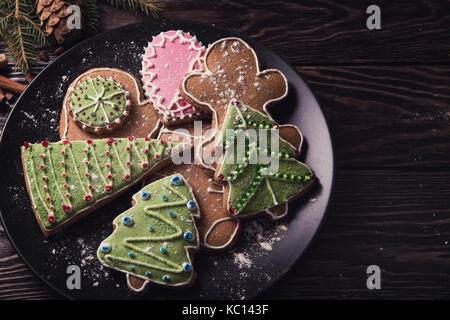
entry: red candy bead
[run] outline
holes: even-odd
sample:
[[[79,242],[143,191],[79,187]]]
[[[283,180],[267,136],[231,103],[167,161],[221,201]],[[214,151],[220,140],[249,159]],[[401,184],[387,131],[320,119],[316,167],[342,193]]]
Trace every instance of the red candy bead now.
[[[106,156],[110,156],[110,152],[108,151],[106,151],[105,154]]]
[[[130,178],[130,175],[126,174],[125,176],[124,174],[124,179],[127,180],[131,179]]]
[[[130,151],[130,147],[127,146],[125,149],[128,153]]]
[[[134,140],[134,136],[129,136],[128,139],[129,141],[133,141]]]
[[[131,164],[130,160],[129,162],[128,160],[126,163],[126,166],[130,166]]]
[[[56,220],[54,216],[50,216],[49,215],[48,220],[50,223],[54,223]]]
[[[144,154],[148,154],[149,152],[149,150],[147,149],[145,149],[143,150]]]
[[[64,139],[63,144],[68,145],[70,144],[70,141],[69,140],[65,140]]]
[[[51,197],[47,196],[46,199],[46,201],[51,201]]]
[[[63,188],[68,188],[68,186],[69,185],[65,184],[64,183]]]
[[[27,142],[25,140],[24,145],[25,146],[23,147],[28,148],[32,146]]]
[[[107,185],[106,184],[105,189],[107,192],[111,192],[113,190],[113,186],[111,185]]]
[[[45,158],[45,154],[40,154],[40,158],[43,158],[41,159]]]
[[[146,142],[149,142],[150,140],[150,138],[148,137],[146,137],[144,138]]]
[[[49,142],[44,140],[44,141],[41,142],[41,143],[43,147],[47,147],[49,144]]]
[[[44,175],[42,178],[43,181],[46,181],[47,179],[46,175],[45,177]]]
[[[68,198],[70,197],[70,193],[66,193],[65,197]]]
[[[114,140],[113,138],[109,138],[107,142],[108,145],[111,146],[113,144]]]
[[[87,142],[90,146],[91,145],[93,144],[93,141],[90,139],[88,139]]]
[[[223,174],[220,174],[216,177],[220,180],[223,180],[224,177]]]
[[[41,170],[45,169],[45,165],[43,164],[41,164],[40,167],[40,169],[43,169]]]
[[[110,174],[108,174],[107,178],[111,180],[112,179],[112,175]]]
[[[66,213],[71,212],[72,209],[70,205],[67,205],[63,204],[62,207],[63,211],[66,212]]]
[[[155,154],[154,158],[157,160],[161,159],[160,158],[160,154]]]
[[[148,168],[148,164],[146,163],[142,163],[142,165],[141,165],[143,169],[147,169]]]
[[[87,202],[91,202],[93,199],[92,195],[86,195],[84,198],[85,201]]]

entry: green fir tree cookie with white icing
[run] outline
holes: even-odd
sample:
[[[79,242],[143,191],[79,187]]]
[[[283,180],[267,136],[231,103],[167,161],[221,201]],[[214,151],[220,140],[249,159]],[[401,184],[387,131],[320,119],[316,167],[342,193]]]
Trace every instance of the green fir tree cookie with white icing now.
[[[121,193],[149,174],[169,163],[172,152],[179,151],[182,145],[146,138],[135,138],[131,136],[127,138],[114,138],[71,142],[67,140],[51,143],[47,141],[37,144],[32,144],[25,142],[22,148],[22,159],[26,183],[36,217],[45,235],[47,236],[68,225],[97,208]]]
[[[222,145],[224,152],[215,173],[215,180],[220,181],[226,181],[227,185],[224,194],[224,204],[231,215],[243,217],[258,213],[272,208],[280,204],[288,202],[302,194],[310,188],[314,180],[313,173],[307,166],[296,159],[298,150],[285,140],[279,136],[279,126],[267,116],[256,110],[233,101],[229,106],[223,126],[218,139],[218,145]]]
[[[98,257],[104,265],[123,272],[127,274],[128,284],[133,291],[142,292],[150,282],[170,286],[181,286],[190,284],[193,280],[195,275],[192,263],[191,255],[199,246],[199,238],[194,219],[201,216],[191,188],[180,174],[175,174],[152,183],[146,186],[133,196],[133,207],[116,217],[113,222],[115,231],[101,243],[97,252]],[[138,287],[131,285],[131,278],[139,278],[143,283]]]

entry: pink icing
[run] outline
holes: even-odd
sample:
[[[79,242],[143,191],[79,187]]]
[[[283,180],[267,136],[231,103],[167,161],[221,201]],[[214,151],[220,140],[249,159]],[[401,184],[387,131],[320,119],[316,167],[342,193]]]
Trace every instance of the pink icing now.
[[[163,114],[165,118],[171,119],[176,118],[183,118],[196,112],[194,107],[181,98],[179,90],[180,83],[185,75],[189,72],[195,70],[201,70],[202,66],[200,59],[204,56],[205,50],[195,37],[181,31],[167,31],[156,36],[145,50],[142,66],[142,76],[145,90],[147,95],[152,101],[159,112]]]

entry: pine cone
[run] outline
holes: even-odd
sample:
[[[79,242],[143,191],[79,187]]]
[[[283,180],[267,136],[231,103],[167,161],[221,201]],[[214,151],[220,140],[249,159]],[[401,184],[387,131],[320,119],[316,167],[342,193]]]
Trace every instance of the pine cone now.
[[[37,14],[40,18],[41,24],[48,37],[53,35],[59,45],[69,45],[80,39],[85,28],[86,23],[86,5],[84,0],[37,0]],[[67,8],[71,5],[78,5],[81,10],[81,29],[68,29],[67,22],[71,13],[67,12]]]

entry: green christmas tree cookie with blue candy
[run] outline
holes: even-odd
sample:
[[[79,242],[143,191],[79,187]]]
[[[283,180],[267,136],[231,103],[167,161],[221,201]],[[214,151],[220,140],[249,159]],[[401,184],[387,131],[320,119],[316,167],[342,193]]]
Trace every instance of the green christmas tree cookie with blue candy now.
[[[194,219],[199,217],[200,213],[197,204],[190,187],[181,175],[177,174],[156,181],[148,185],[133,196],[133,207],[116,217],[113,222],[115,231],[101,243],[97,252],[99,260],[106,266],[126,273],[129,287],[135,291],[143,291],[150,282],[171,286],[181,286],[190,284],[194,278],[194,273],[191,256],[199,247],[198,233]]]

